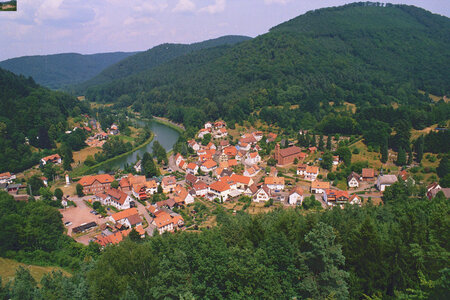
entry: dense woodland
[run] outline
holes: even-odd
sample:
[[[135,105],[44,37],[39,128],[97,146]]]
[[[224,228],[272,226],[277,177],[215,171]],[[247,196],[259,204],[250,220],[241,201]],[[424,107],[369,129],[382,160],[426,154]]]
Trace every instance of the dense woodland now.
[[[64,93],[51,91],[36,84],[33,79],[15,75],[11,72],[0,69],[0,172],[18,172],[37,164],[40,158],[49,153],[50,149],[55,148],[57,140],[63,136],[64,132],[68,130],[67,117],[72,116],[78,116],[82,113],[88,111],[88,105],[77,101],[74,97]],[[67,143],[79,144],[76,139]],[[82,137],[82,143],[84,145],[84,137]]]
[[[9,59],[0,62],[0,67],[15,73],[23,75],[27,77],[31,76],[37,83],[52,89],[60,89],[67,85],[71,85],[83,82],[86,78],[90,78],[97,75],[104,69],[113,64],[122,60],[131,55],[137,54],[134,52],[115,52],[113,53],[102,53],[90,55],[85,55],[74,53],[68,53],[51,55],[35,56],[27,56]]]
[[[18,203],[5,193],[0,193],[0,242],[2,255],[30,263],[57,264],[72,270],[75,276],[67,278],[58,273],[43,277],[40,287],[24,270],[18,270],[15,283],[6,285],[0,292],[1,299],[87,299],[198,298],[231,299],[250,298],[289,299],[293,297],[319,299],[445,299],[449,291],[449,203],[442,194],[430,201],[418,190],[408,188],[402,181],[388,188],[383,206],[347,207],[305,214],[303,209],[279,210],[263,215],[251,216],[241,211],[235,216],[219,207],[216,211],[218,226],[200,233],[182,232],[153,237],[140,241],[129,238],[117,246],[110,246],[103,252],[93,245],[88,247],[77,244],[64,235],[60,212],[43,202]]]
[[[149,70],[176,58],[199,50],[225,45],[233,45],[250,39],[249,37],[241,36],[224,36],[219,38],[209,40],[197,43],[189,44],[162,44],[145,51],[129,57],[118,62],[103,70],[101,73],[87,81],[73,87],[68,87],[66,89],[82,93],[89,87],[110,82],[114,80],[127,77],[127,76]]]
[[[121,97],[128,96],[132,99],[134,109],[146,115],[166,116],[175,121],[198,127],[203,121],[223,118],[230,123],[259,118],[284,128],[315,128],[328,132],[327,124],[320,124],[337,113],[341,114],[344,102],[355,104],[359,114],[371,109],[393,110],[391,115],[408,117],[408,121],[418,128],[448,117],[449,107],[442,104],[438,108],[431,104],[427,95],[419,94],[418,89],[441,96],[449,93],[450,76],[447,70],[449,51],[450,20],[415,7],[402,5],[384,7],[353,4],[340,7],[316,10],[275,27],[268,33],[233,46],[223,46],[201,50],[179,57],[157,67],[110,83],[89,88],[86,93],[89,99],[101,102],[117,101]],[[344,133],[362,132],[358,125],[350,128],[336,128]],[[385,116],[371,115],[371,119],[385,118]],[[393,104],[400,107],[396,109],[389,108]],[[389,126],[396,119],[388,119]]]

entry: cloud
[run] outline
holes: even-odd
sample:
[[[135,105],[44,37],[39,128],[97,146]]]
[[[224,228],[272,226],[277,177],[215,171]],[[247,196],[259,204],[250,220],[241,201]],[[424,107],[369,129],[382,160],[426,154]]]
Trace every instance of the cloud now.
[[[291,0],[264,0],[265,4],[269,4],[267,5],[274,4],[280,4],[284,5],[288,3],[289,2],[291,2]]]
[[[215,3],[207,6],[200,9],[200,12],[206,12],[211,14],[215,14],[224,11],[226,6],[226,0],[215,0]]]
[[[86,5],[85,1],[76,1],[54,0],[44,0],[40,6],[36,10],[33,17],[34,22],[39,25],[48,25],[58,27],[70,27],[74,24],[87,23],[95,18],[95,13],[93,9]]]
[[[175,12],[192,12],[195,10],[196,6],[192,1],[188,0],[179,0],[178,2],[172,11]]]

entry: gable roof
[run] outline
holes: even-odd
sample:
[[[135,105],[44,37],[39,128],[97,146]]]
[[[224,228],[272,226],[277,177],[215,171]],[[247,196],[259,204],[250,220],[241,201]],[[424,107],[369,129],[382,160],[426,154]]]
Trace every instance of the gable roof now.
[[[190,173],[187,173],[185,177],[185,181],[189,184],[195,184],[198,180],[198,178],[194,175]]]
[[[114,181],[114,177],[108,174],[102,174],[98,175],[91,175],[85,176],[80,179],[78,183],[79,183],[83,186],[88,186],[92,185],[95,181],[97,181],[103,184],[110,183]]]
[[[316,166],[307,166],[306,169],[306,173],[318,174],[319,172],[319,168]]]
[[[202,166],[203,166],[208,169],[212,168],[218,165],[217,164],[215,161],[211,160],[208,160],[204,162]]]
[[[361,176],[355,172],[351,172],[349,176],[347,177],[347,181],[351,181],[352,178],[355,178],[359,183]]]
[[[264,181],[265,184],[268,185],[276,185],[280,184],[284,185],[285,184],[285,180],[284,177],[266,177]]]
[[[216,181],[209,185],[209,188],[219,192],[223,192],[229,190],[230,188],[229,184],[224,181],[220,180],[222,181]]]
[[[230,177],[230,178],[232,181],[242,183],[248,185],[250,183],[251,179],[250,177],[245,176],[236,174],[232,174]]]
[[[136,208],[134,206],[133,208],[127,209],[119,212],[112,215],[111,216],[116,222],[122,219],[127,218],[133,215],[138,214],[138,212]]]
[[[330,184],[329,182],[325,182],[316,180],[311,183],[311,188],[318,189],[328,189],[330,188]]]
[[[162,183],[163,185],[168,186],[166,185],[171,185],[176,184],[176,180],[175,176],[165,176],[164,178],[163,176]]]
[[[187,166],[187,169],[195,170],[198,166],[197,164],[191,162],[191,164],[190,162]]]
[[[291,195],[295,193],[300,194],[298,195],[303,195],[304,192],[302,188],[297,186],[295,187],[290,191],[289,195]]]
[[[117,202],[122,205],[123,205],[128,196],[127,194],[119,190],[113,188],[106,190],[106,194],[112,197]]]
[[[370,168],[363,168],[362,171],[362,177],[365,178],[370,178],[375,176],[375,172],[374,169]]]
[[[301,153],[301,149],[300,148],[296,146],[292,146],[284,149],[280,149],[279,152],[280,156],[285,157],[295,155]]]
[[[174,223],[172,221],[172,217],[167,213],[163,211],[161,211],[154,219],[154,221],[157,227],[160,228],[169,225],[170,223]]]
[[[237,150],[235,146],[228,146],[223,149],[223,153],[224,153],[228,156],[235,156],[237,154]]]

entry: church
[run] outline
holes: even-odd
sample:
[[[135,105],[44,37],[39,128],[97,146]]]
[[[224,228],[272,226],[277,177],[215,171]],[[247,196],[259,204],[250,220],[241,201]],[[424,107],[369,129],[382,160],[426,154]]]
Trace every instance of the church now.
[[[289,147],[284,149],[280,149],[280,145],[278,143],[275,147],[275,152],[274,157],[276,161],[277,159],[277,165],[282,166],[288,165],[293,163],[296,158],[299,159],[301,158],[301,153],[302,153],[300,148],[296,146]]]

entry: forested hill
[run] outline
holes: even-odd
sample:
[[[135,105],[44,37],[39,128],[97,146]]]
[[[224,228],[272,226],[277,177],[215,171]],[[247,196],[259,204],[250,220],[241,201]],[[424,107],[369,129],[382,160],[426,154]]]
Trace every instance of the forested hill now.
[[[117,52],[113,53],[104,53],[88,55],[84,55],[75,53],[68,53],[51,55],[37,56],[27,56],[10,59],[0,62],[0,67],[19,75],[30,76],[39,84],[54,89],[59,89],[66,85],[79,83],[93,77],[109,66],[131,55],[136,54],[136,52]]]
[[[93,78],[74,88],[77,90],[82,90],[88,87],[96,85],[110,82],[114,80],[126,77],[130,75],[154,68],[177,57],[203,49],[224,45],[233,45],[250,39],[250,37],[242,36],[224,36],[218,38],[191,44],[170,44],[168,43],[159,45],[148,50],[134,55],[112,65]]]
[[[55,147],[55,141],[67,128],[67,118],[70,114],[77,115],[88,109],[82,103],[78,102],[75,98],[60,92],[51,91],[36,84],[31,77],[18,76],[8,71],[0,69],[0,173],[5,171],[18,172],[37,164],[43,153],[33,152],[31,146],[40,149],[49,149]]]
[[[87,95],[90,99],[98,101],[115,101],[125,94],[135,101],[133,108],[145,114],[164,115],[178,122],[183,122],[188,125],[199,125],[206,119],[224,118],[229,121],[238,121],[248,118],[249,114],[265,107],[271,107],[289,103],[300,105],[294,126],[302,126],[303,114],[308,113],[313,116],[308,125],[313,126],[324,116],[319,107],[326,107],[331,100],[337,105],[344,101],[355,103],[358,107],[382,105],[393,103],[402,104],[418,103],[424,100],[417,92],[418,88],[441,96],[450,91],[450,75],[448,71],[450,52],[450,27],[449,19],[412,6],[399,5],[383,7],[365,3],[358,3],[340,7],[323,9],[308,13],[274,28],[268,33],[234,46],[224,46],[201,50],[178,58],[145,72],[88,89]]]

